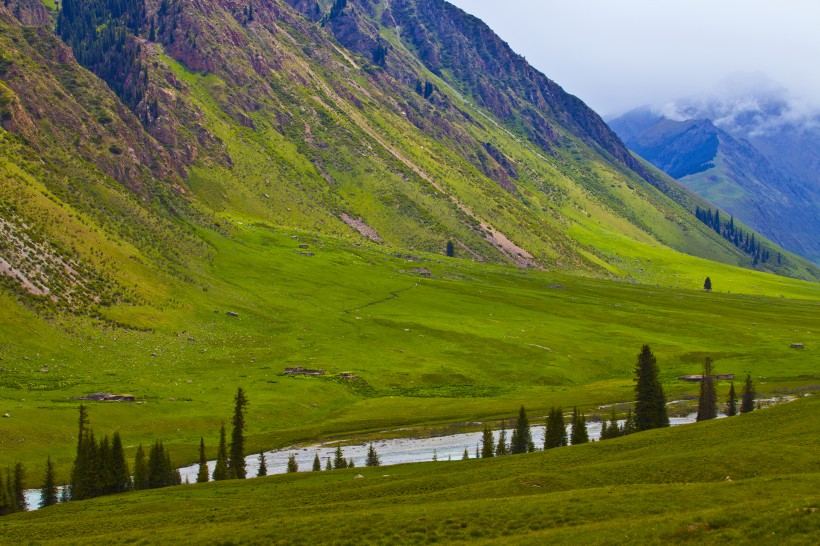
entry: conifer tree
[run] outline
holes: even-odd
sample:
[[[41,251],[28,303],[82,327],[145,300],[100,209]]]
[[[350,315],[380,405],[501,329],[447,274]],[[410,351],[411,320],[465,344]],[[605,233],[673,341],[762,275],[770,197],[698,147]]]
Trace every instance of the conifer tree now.
[[[741,406],[740,413],[747,413],[753,411],[755,408],[754,400],[755,396],[755,389],[750,374],[747,374],[747,376],[741,396]]]
[[[223,422],[220,429],[220,438],[218,447],[216,464],[211,478],[215,481],[219,481],[228,479],[227,455],[226,436],[225,427]]]
[[[148,488],[161,488],[180,484],[181,480],[178,472],[174,467],[170,458],[170,454],[163,445],[161,441],[157,440],[152,446],[149,452],[147,467],[148,471],[147,479],[148,483]]]
[[[369,447],[367,456],[366,461],[366,466],[371,467],[377,467],[381,465],[379,456],[374,447],[373,443],[371,442]]]
[[[134,489],[137,490],[148,489],[148,467],[143,447],[140,443],[135,455],[134,470]]]
[[[12,497],[9,493],[9,489],[3,479],[3,474],[0,470],[0,516],[8,515],[14,512],[14,509]]]
[[[112,493],[118,493],[130,490],[132,485],[130,471],[126,459],[121,437],[118,431],[115,431],[112,437],[111,450],[111,475]]]
[[[266,464],[264,451],[260,449],[259,458],[259,464],[258,468],[257,477],[263,477],[267,476],[267,468]]]
[[[452,241],[448,241],[446,245],[446,255],[449,257],[454,257],[455,255],[455,250],[454,245]]]
[[[502,421],[501,429],[500,431],[495,453],[496,456],[503,456],[508,454],[508,450],[506,442],[506,426],[504,421]]]
[[[435,448],[432,456],[432,460],[433,462],[437,462],[438,460],[437,450]]]
[[[228,477],[232,479],[246,479],[246,471],[244,455],[244,432],[246,427],[245,418],[245,408],[249,405],[243,388],[239,387],[235,396],[235,403],[234,414],[232,420],[232,431],[230,452],[230,456],[227,462],[228,466]]]
[[[343,469],[347,467],[347,462],[343,454],[341,446],[337,446],[334,456],[335,455],[333,467],[335,469]]]
[[[59,495],[56,481],[54,465],[49,455],[47,459],[46,469],[43,482],[43,487],[41,491],[39,506],[41,508],[57,504]]]
[[[317,452],[314,457],[312,471],[321,471],[321,463]]]
[[[621,435],[625,436],[633,433],[637,431],[636,423],[632,409],[629,409],[627,415],[626,419],[621,431]]]
[[[572,445],[587,443],[589,439],[585,416],[577,411],[577,407],[574,407],[571,428],[570,440]]]
[[[550,449],[558,447],[566,446],[568,442],[565,423],[561,406],[557,408],[552,407],[549,413],[546,425],[544,444],[544,449]]]
[[[492,430],[488,427],[490,426],[485,424],[482,436],[481,458],[490,458],[494,456],[495,452],[495,448],[493,435]]]
[[[698,406],[697,421],[701,421],[713,419],[717,418],[717,399],[712,360],[707,357],[704,362],[700,386]]]
[[[600,441],[604,440],[609,439],[609,435],[608,426],[606,419],[602,419],[601,422],[601,430],[599,440]]]
[[[733,416],[737,415],[737,398],[735,389],[734,382],[731,383],[726,405],[726,416]]]
[[[327,471],[333,470],[332,462],[330,457],[329,456],[326,460],[326,464],[325,469]]]
[[[706,277],[703,287],[704,291],[710,292],[712,289],[712,283],[710,277]]]
[[[532,442],[532,437],[528,420],[523,404],[520,408],[518,418],[516,422],[516,427],[513,433],[513,440],[510,448],[511,454],[527,453],[530,449],[530,445]]]
[[[353,459],[352,457],[348,459],[347,464],[347,468],[354,468],[355,466],[355,464]]]
[[[200,445],[199,450],[199,464],[197,476],[196,481],[198,483],[207,483],[209,480],[209,473],[208,468],[204,441],[204,437],[201,437]]]
[[[648,345],[644,345],[638,356],[635,370],[636,392],[635,415],[636,430],[640,431],[670,426],[666,406],[666,402],[661,383],[658,377],[658,370],[656,359]]]
[[[99,487],[97,495],[106,495],[114,492],[113,470],[113,464],[111,444],[106,434],[100,441],[98,452],[99,462],[98,474],[99,478]]]
[[[22,463],[19,462],[15,464],[13,477],[11,477],[9,481],[11,485],[10,492],[15,511],[25,511],[28,509],[27,502],[25,495],[25,488],[24,484],[25,480],[25,471]]]
[[[623,430],[619,424],[616,412],[613,406],[608,427],[608,435],[607,439],[617,438],[623,434]]]
[[[298,464],[296,460],[296,455],[292,453],[288,456],[287,469],[287,473],[294,473],[298,472]]]

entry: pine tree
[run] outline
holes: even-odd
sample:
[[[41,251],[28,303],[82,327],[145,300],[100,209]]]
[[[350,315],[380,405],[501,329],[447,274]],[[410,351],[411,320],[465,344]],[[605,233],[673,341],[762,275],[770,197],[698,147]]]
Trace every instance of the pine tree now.
[[[343,469],[347,467],[347,462],[344,456],[342,451],[341,446],[337,446],[335,453],[334,463],[333,468],[336,469]]]
[[[726,405],[725,412],[727,416],[735,416],[737,413],[737,398],[734,383],[731,383]]]
[[[227,462],[228,470],[228,477],[232,479],[246,479],[246,472],[244,454],[244,432],[246,427],[245,418],[245,408],[249,405],[243,388],[239,387],[235,396],[235,403],[234,414],[232,420],[232,431],[230,452],[230,456]]]
[[[437,450],[435,449],[434,448],[432,459],[433,462],[437,462],[438,460]]]
[[[204,437],[201,437],[200,445],[199,450],[199,464],[197,476],[196,481],[198,483],[207,483],[209,480],[209,473],[208,468],[204,441]]]
[[[330,457],[329,456],[326,460],[326,464],[325,469],[327,471],[333,470],[332,462]]]
[[[228,479],[227,455],[226,436],[225,427],[223,422],[220,429],[220,439],[218,447],[217,458],[214,470],[211,478],[215,481],[219,481]]]
[[[160,488],[181,484],[179,474],[173,465],[168,451],[163,445],[161,441],[157,440],[152,446],[149,452],[148,461],[148,488]]]
[[[115,431],[112,437],[111,452],[111,478],[112,492],[115,493],[125,492],[131,489],[131,476],[126,459],[121,437],[118,431]]]
[[[455,256],[455,252],[454,245],[452,241],[448,241],[446,245],[446,256],[450,257],[454,257]]]
[[[623,435],[623,429],[619,424],[617,415],[614,406],[612,410],[608,428],[608,438],[610,439],[619,437]]]
[[[714,419],[717,417],[717,399],[713,366],[711,359],[707,357],[704,362],[700,386],[697,419],[699,421]]]
[[[637,427],[634,415],[631,409],[628,411],[626,419],[621,431],[621,435],[625,436],[633,433],[637,432]]]
[[[501,429],[496,447],[495,455],[500,456],[507,455],[508,451],[506,441],[506,427],[504,422],[502,421]]]
[[[366,466],[371,467],[377,467],[381,465],[379,456],[371,442],[369,447],[367,456],[366,461]]]
[[[741,406],[740,413],[747,413],[753,411],[755,408],[754,400],[755,396],[755,389],[750,374],[747,374],[747,376],[741,396]]]
[[[489,426],[485,424],[482,436],[481,458],[490,458],[494,456],[495,448],[493,435],[492,431]]]
[[[573,411],[570,440],[572,445],[588,443],[589,441],[586,419],[583,414],[579,414],[576,407]]]
[[[12,485],[10,489],[14,506],[16,511],[25,511],[28,509],[27,502],[25,495],[25,488],[24,484],[25,480],[25,471],[21,462],[15,463],[13,480],[10,480]]]
[[[98,453],[99,459],[99,487],[97,495],[106,495],[114,492],[113,464],[111,444],[107,435],[100,441]]]
[[[608,426],[606,419],[602,419],[601,422],[601,430],[599,440],[600,441],[604,440],[609,439],[609,435]]]
[[[257,475],[257,477],[263,477],[267,476],[267,468],[266,464],[264,451],[260,449],[259,458],[259,465]]]
[[[347,460],[347,468],[354,468],[355,466],[355,464],[353,459],[352,457]]]
[[[704,291],[710,292],[712,289],[712,283],[710,277],[706,277],[703,287]]]
[[[552,407],[548,415],[545,432],[544,449],[549,449],[566,446],[568,442],[565,423],[562,409],[559,405],[557,409]]]
[[[296,455],[292,453],[288,456],[287,469],[287,473],[294,473],[298,472],[298,464],[296,460]]]
[[[658,375],[658,370],[656,359],[648,345],[644,345],[638,356],[635,370],[636,392],[635,415],[636,429],[640,431],[669,426],[669,422],[664,394]]]
[[[9,489],[3,480],[2,472],[0,472],[0,516],[8,515],[14,512],[14,507],[12,497],[9,493]]]
[[[43,488],[41,489],[41,493],[39,507],[42,508],[53,505],[58,504],[58,489],[56,481],[54,465],[49,455],[47,459],[46,469],[44,479]]]
[[[321,471],[321,463],[317,452],[315,455],[313,463],[312,471]]]
[[[464,452],[463,450],[462,460],[469,460],[469,455],[468,450],[465,446]]]
[[[528,420],[524,406],[521,405],[518,418],[516,422],[516,427],[513,432],[512,441],[510,448],[511,454],[516,454],[527,453],[532,442],[532,438]]]
[[[140,443],[135,455],[134,470],[134,489],[137,490],[148,489],[148,468],[143,447]]]

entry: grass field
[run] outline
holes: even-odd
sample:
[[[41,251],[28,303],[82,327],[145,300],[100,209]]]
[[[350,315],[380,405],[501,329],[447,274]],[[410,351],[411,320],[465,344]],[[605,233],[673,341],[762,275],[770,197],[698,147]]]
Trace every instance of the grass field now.
[[[718,373],[752,374],[760,392],[817,387],[820,286],[695,260],[712,279],[717,291],[703,294],[699,277],[686,289],[596,280],[414,253],[285,230],[235,222],[229,237],[203,232],[214,259],[186,283],[172,276],[157,289],[168,295],[161,305],[105,307],[106,317],[133,327],[128,329],[73,316],[42,319],[2,296],[0,311],[0,412],[12,415],[1,421],[0,467],[19,460],[36,467],[51,453],[65,477],[73,456],[77,397],[94,392],[131,393],[142,404],[90,404],[91,423],[99,435],[119,429],[132,455],[137,444],[164,439],[179,464],[193,462],[201,435],[213,455],[220,421],[230,416],[235,389],[242,385],[249,395],[249,451],[412,426],[424,427],[513,416],[521,403],[538,419],[553,405],[578,406],[588,412],[605,403],[628,401],[633,397],[632,367],[641,344],[649,343],[657,355],[668,398],[694,394],[697,385],[676,381],[679,375],[698,373],[704,357],[714,358]],[[353,372],[361,379],[354,383],[334,378],[294,378],[280,375],[285,365]],[[412,270],[424,267],[433,274],[427,279]],[[805,351],[789,349],[794,342],[805,343]],[[718,386],[723,397],[728,384]]]
[[[501,458],[283,475],[241,482],[223,482],[128,494],[73,503],[0,519],[0,535],[6,543],[169,543],[272,544],[423,543],[518,544],[552,543],[615,544],[710,543],[813,544],[820,529],[818,509],[820,414],[820,396],[810,396],[794,402],[732,418],[636,434],[621,439]]]

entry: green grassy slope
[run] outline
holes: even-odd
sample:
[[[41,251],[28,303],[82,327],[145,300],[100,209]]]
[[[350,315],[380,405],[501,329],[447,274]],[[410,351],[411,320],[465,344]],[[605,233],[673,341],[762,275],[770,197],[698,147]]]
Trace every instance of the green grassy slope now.
[[[78,502],[0,519],[1,535],[9,542],[114,543],[257,543],[261,544],[368,543],[518,543],[653,544],[686,542],[780,544],[811,544],[820,530],[817,489],[820,479],[818,396],[737,417],[633,435],[619,439],[531,454],[489,459],[284,475],[247,481],[197,485]]]

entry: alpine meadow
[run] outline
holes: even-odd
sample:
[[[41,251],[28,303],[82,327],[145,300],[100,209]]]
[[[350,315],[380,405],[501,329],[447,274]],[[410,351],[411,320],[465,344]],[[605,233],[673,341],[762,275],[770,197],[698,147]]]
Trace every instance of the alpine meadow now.
[[[633,154],[595,112],[514,53],[484,22],[441,0],[3,0],[0,20],[0,543],[277,544],[561,543],[584,544],[698,542],[813,544],[819,534],[820,270]],[[447,456],[431,448],[423,461],[393,465],[388,440],[423,441],[471,433],[480,439]]]

